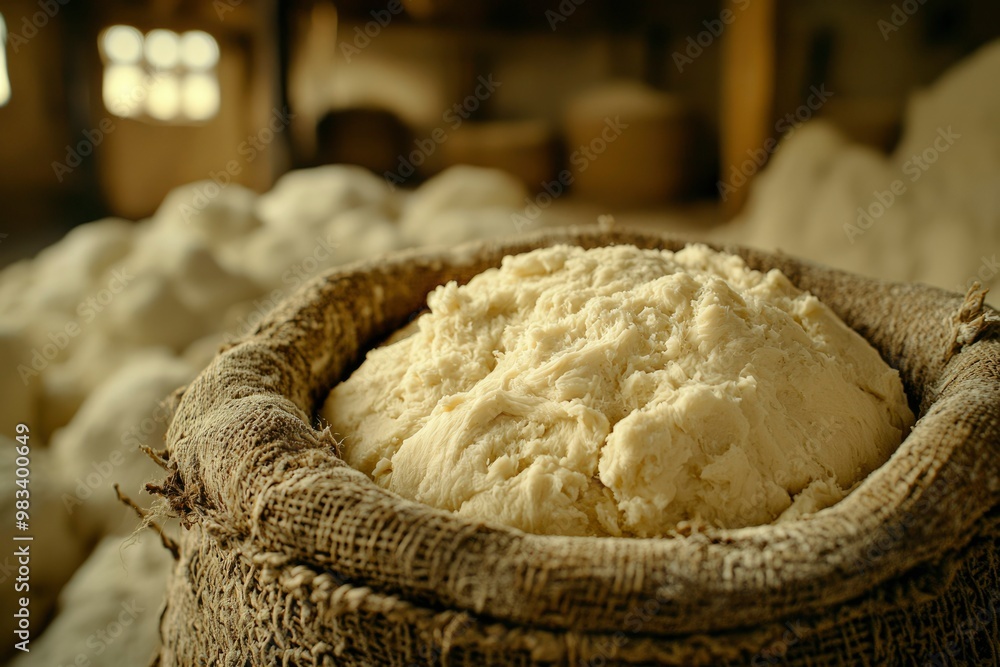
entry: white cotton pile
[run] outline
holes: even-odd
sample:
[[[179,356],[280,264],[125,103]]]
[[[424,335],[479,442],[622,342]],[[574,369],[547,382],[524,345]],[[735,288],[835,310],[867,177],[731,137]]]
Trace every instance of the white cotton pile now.
[[[770,249],[776,248],[840,268],[892,280],[923,282],[961,293],[975,280],[993,289],[989,301],[1000,306],[1000,142],[1000,86],[1000,42],[994,42],[952,68],[933,85],[913,97],[906,111],[902,141],[890,157],[852,143],[823,121],[807,123],[785,139],[755,183],[746,210],[737,220],[715,232],[715,237]]]
[[[380,207],[390,214],[395,208],[394,196],[387,183],[370,172],[360,167],[341,165],[329,165],[312,169],[292,171],[282,176],[269,192],[259,197],[256,207],[257,214],[266,224],[276,229],[287,229],[296,235],[320,230],[335,216],[345,211],[365,207]]]
[[[20,262],[0,272],[0,308],[5,326],[0,342],[0,355],[11,356],[27,401],[42,405],[22,406],[28,415],[41,415],[45,437],[68,421],[88,393],[140,349],[162,346],[179,354],[199,342],[193,357],[204,360],[207,341],[248,329],[247,317],[263,317],[270,305],[330,267],[406,247],[449,244],[511,231],[510,214],[523,203],[525,189],[516,179],[496,170],[468,167],[451,168],[413,193],[396,192],[374,174],[353,166],[329,166],[287,173],[270,192],[260,196],[236,184],[217,190],[206,181],[178,188],[168,196],[153,217],[138,224],[111,218],[80,226],[31,261]]]
[[[37,424],[39,415],[38,395],[41,389],[38,382],[25,382],[15,369],[32,356],[26,338],[7,322],[0,322],[0,367],[5,371],[0,376],[0,395],[3,399],[0,403],[0,434],[14,434],[17,423]]]
[[[153,217],[154,223],[172,230],[175,236],[182,237],[188,236],[197,238],[213,249],[223,249],[234,243],[238,243],[262,224],[255,211],[258,195],[251,190],[238,184],[232,184],[220,190],[213,190],[214,184],[208,181],[199,181],[175,189],[168,194]]]
[[[12,439],[17,434],[13,430],[0,435],[0,446],[4,454],[0,457],[0,510],[5,518],[0,527],[0,535],[5,547],[0,559],[4,591],[0,598],[0,614],[7,641],[0,650],[0,660],[14,645],[12,630],[15,610],[21,597],[30,597],[30,627],[37,633],[55,602],[61,588],[87,556],[88,545],[73,529],[74,518],[64,509],[63,498],[67,491],[59,475],[59,471],[43,442],[31,428],[27,439],[29,466],[27,489],[30,499],[28,531],[17,530],[14,523],[18,491],[24,491],[24,485],[17,484],[17,461],[25,445]],[[19,566],[17,550],[26,546],[30,549],[30,575],[27,589],[15,590]],[[31,542],[14,542],[14,535],[32,537]]]
[[[409,197],[404,204],[400,221],[401,231],[413,245],[454,245],[463,241],[515,233],[511,215],[523,208],[528,198],[527,189],[521,181],[501,171],[471,166],[454,166],[431,179]]]
[[[163,344],[179,351],[189,344],[221,326],[225,310],[230,304],[259,296],[261,289],[253,280],[241,274],[227,271],[218,261],[212,250],[197,238],[172,235],[157,230],[155,242],[147,243],[132,259],[132,266],[140,267],[135,284],[122,295],[121,301],[111,313],[111,320],[117,317],[120,321],[110,324],[113,331],[125,331],[124,321],[134,321],[140,325],[129,332],[133,342],[139,345]]]
[[[382,207],[368,206],[345,211],[332,218],[324,229],[324,237],[331,247],[335,259],[334,265],[374,257],[406,246],[405,242],[394,219],[390,218]]]
[[[137,542],[110,536],[101,542],[59,595],[58,614],[44,634],[32,642],[30,653],[22,654],[10,663],[10,667],[50,667],[65,665],[143,666],[149,664],[159,645],[159,617],[162,609],[167,576],[174,561],[155,535],[146,533]]]
[[[78,533],[90,540],[105,534],[126,533],[136,525],[135,515],[117,499],[113,484],[118,483],[125,495],[137,499],[141,497],[145,483],[162,478],[164,472],[139,448],[146,447],[156,450],[161,449],[170,415],[162,402],[175,389],[191,381],[198,369],[165,351],[149,350],[134,358],[88,396],[70,423],[53,434],[50,446],[53,460],[64,479],[63,486],[69,490],[64,504],[66,511],[72,513]]]
[[[920,180],[910,186],[905,197],[919,235],[911,249],[917,257],[917,271],[912,278],[957,291],[975,279],[992,288],[992,303],[1000,305],[1000,127],[1000,85],[1000,44],[998,40],[954,67],[926,91],[914,96],[908,107],[905,133],[891,160],[897,167],[908,171],[910,180],[921,172]],[[927,160],[938,153],[938,161],[917,167],[917,160]]]
[[[118,267],[132,250],[135,231],[133,223],[118,219],[105,219],[74,228],[59,242],[43,250],[32,263],[31,279],[28,284],[28,288],[21,296],[21,306],[35,312],[46,311],[68,316],[76,316],[86,296],[86,288],[100,283],[114,268]]]
[[[307,170],[294,171],[282,176],[272,190],[258,198],[256,212],[266,226],[246,241],[246,271],[268,292],[275,289],[290,291],[329,268],[360,257],[368,257],[391,251],[403,245],[394,223],[398,206],[396,196],[382,179],[359,167],[333,165]]]
[[[178,352],[205,333],[205,327],[199,314],[182,300],[175,285],[169,277],[156,273],[147,273],[137,277],[130,286],[119,298],[113,308],[101,322],[102,329],[129,345],[138,347],[163,345]]]
[[[31,310],[25,302],[24,297],[32,282],[34,273],[34,267],[33,260],[20,260],[4,268],[0,273],[0,310],[4,315],[5,323],[15,323],[19,326],[24,326],[27,322]]]

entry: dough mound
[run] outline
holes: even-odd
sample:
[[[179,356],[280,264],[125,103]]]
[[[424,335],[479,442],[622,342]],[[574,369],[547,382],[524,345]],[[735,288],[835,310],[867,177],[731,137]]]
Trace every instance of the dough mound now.
[[[651,537],[669,534],[681,524],[737,528],[790,519],[830,506],[891,455],[913,422],[899,376],[866,341],[813,296],[796,288],[780,271],[751,271],[741,258],[694,244],[676,253],[617,246],[589,250],[563,245],[504,258],[501,268],[480,273],[465,286],[445,284],[428,296],[429,311],[412,324],[408,336],[372,351],[351,377],[334,387],[321,413],[342,440],[343,457],[381,486],[408,498],[474,518],[541,534]]]

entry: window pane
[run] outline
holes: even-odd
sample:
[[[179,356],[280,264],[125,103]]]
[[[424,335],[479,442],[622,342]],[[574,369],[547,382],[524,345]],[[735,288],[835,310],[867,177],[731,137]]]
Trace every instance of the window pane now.
[[[7,70],[6,51],[6,40],[7,36],[6,25],[2,14],[0,14],[0,106],[5,106],[11,97],[11,89]]]
[[[129,25],[114,25],[105,29],[98,38],[99,49],[105,64],[102,94],[106,108],[118,116],[140,118],[149,117],[162,121],[205,121],[217,115],[220,107],[220,85],[214,69],[218,64],[220,56],[219,45],[209,33],[193,29],[182,34],[166,29],[154,29],[145,34]]]
[[[171,120],[179,115],[180,107],[180,89],[178,78],[174,75],[161,75],[155,79],[150,88],[148,97],[146,101],[146,110],[149,115],[159,120]]]
[[[219,57],[219,48],[215,39],[205,31],[188,31],[181,36],[180,47],[180,57],[185,66],[193,70],[203,70],[211,68],[217,64]]]
[[[145,37],[145,56],[150,65],[160,69],[168,69],[177,65],[179,57],[179,36],[172,31],[159,29],[150,31]]]
[[[220,95],[218,80],[214,74],[202,73],[196,73],[185,76],[182,92],[184,114],[194,120],[206,120],[216,115],[219,109]]]
[[[143,52],[143,38],[141,33],[134,27],[122,25],[114,25],[105,30],[100,41],[102,53],[107,60],[115,64],[134,64],[139,62]]]
[[[107,65],[104,72],[102,95],[106,108],[114,114],[121,117],[133,117],[141,115],[142,105],[142,100],[146,92],[144,88],[144,71],[136,65]]]

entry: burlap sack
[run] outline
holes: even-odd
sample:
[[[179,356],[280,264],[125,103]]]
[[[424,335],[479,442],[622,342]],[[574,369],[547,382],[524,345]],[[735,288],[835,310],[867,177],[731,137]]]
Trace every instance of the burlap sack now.
[[[253,335],[228,349],[184,391],[167,437],[168,479],[158,489],[185,527],[162,621],[162,666],[358,665],[857,664],[998,664],[1000,589],[1000,347],[995,313],[977,300],[918,285],[890,284],[782,256],[731,247],[757,269],[781,268],[795,283],[820,297],[900,370],[919,423],[891,459],[834,508],[792,523],[659,539],[575,538],[540,536],[471,521],[394,496],[339,460],[332,436],[317,424],[315,412],[332,385],[348,374],[367,350],[421,307],[430,289],[449,280],[465,281],[510,254],[565,241],[587,247],[618,243],[677,250],[685,242],[668,236],[573,229],[480,244],[437,254],[412,252],[336,270],[309,284],[269,316]]]

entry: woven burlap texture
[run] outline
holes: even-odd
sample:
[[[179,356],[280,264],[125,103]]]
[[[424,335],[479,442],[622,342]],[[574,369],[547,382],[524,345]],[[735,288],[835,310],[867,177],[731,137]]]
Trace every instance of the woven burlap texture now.
[[[330,388],[354,368],[365,352],[422,308],[429,290],[452,279],[463,283],[508,255],[563,242],[588,247],[627,243],[646,248],[680,249],[687,241],[660,234],[576,228],[479,243],[447,251],[413,251],[337,269],[309,283],[269,315],[254,333],[227,349],[182,393],[167,436],[168,479],[154,488],[185,527],[162,621],[161,665],[420,665],[795,664],[998,664],[1000,589],[1000,354],[996,313],[978,301],[925,286],[882,282],[771,253],[726,246],[758,270],[780,269],[800,287],[816,295],[873,344],[902,377],[918,422],[894,456],[840,503],[813,516],[776,526],[707,531],[663,539],[572,538],[534,535],[466,519],[397,497],[338,459],[335,440],[314,417]]]

